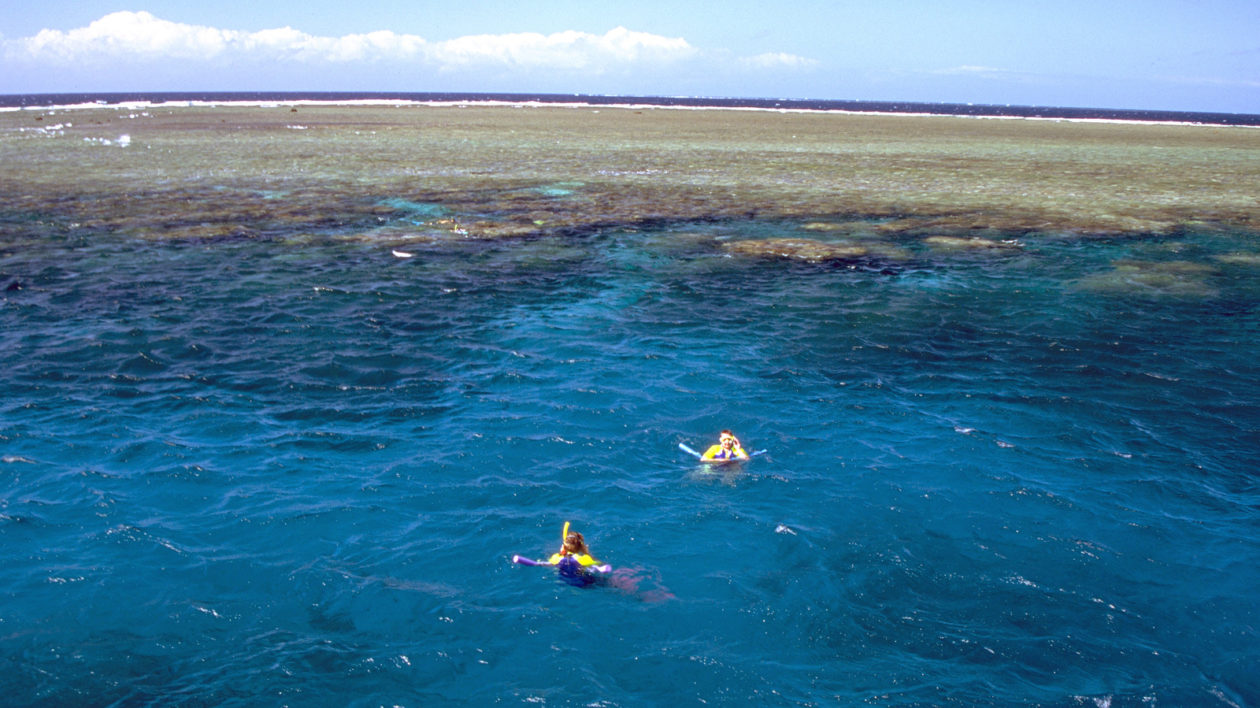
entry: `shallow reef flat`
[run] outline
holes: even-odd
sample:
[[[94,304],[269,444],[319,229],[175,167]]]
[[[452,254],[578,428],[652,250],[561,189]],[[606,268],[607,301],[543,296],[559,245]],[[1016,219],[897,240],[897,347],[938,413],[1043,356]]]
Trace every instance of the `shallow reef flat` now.
[[[163,239],[242,237],[296,238],[315,233],[402,243],[451,239],[501,239],[723,220],[789,220],[805,224],[803,236],[823,245],[767,239],[765,253],[808,260],[845,259],[860,253],[897,254],[908,238],[942,249],[1006,249],[1011,238],[1039,234],[1077,238],[1176,234],[1188,229],[1254,233],[1260,223],[1260,130],[1240,127],[740,110],[675,110],[658,108],[501,106],[378,106],[316,105],[47,109],[0,113],[0,217],[5,223],[36,222],[66,230],[113,232]],[[739,252],[756,253],[757,244],[743,244]]]

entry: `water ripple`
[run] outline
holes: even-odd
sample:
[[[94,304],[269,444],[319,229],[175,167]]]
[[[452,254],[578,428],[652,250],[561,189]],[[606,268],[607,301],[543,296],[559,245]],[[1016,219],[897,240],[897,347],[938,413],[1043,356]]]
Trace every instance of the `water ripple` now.
[[[413,249],[410,260],[359,242],[169,244],[103,240],[6,255],[1,270],[22,273],[23,288],[3,294],[0,530],[14,603],[0,617],[8,631],[1,685],[9,694],[56,702],[250,702],[265,694],[290,702],[368,703],[538,701],[789,703],[1136,703],[1241,704],[1256,691],[1246,660],[1253,647],[1257,488],[1245,461],[1256,456],[1260,369],[1246,346],[1256,332],[1255,312],[1182,291],[1157,297],[1073,284],[1124,254],[1099,255],[1072,244],[1029,244],[1020,255],[934,252],[893,271],[728,257],[720,243],[744,236],[738,223],[656,232],[615,232],[568,240]],[[508,559],[551,554],[567,519],[616,570],[603,586],[585,591]],[[711,470],[677,448],[703,448],[726,426],[765,454],[742,466]],[[1219,279],[1213,287],[1246,300],[1246,286]]]

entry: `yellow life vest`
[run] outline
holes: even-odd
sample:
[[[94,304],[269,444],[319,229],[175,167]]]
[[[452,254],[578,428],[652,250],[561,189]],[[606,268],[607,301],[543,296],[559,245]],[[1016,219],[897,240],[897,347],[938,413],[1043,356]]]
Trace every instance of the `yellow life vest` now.
[[[705,460],[725,460],[744,459],[748,457],[739,444],[732,446],[729,454],[724,454],[724,450],[720,444],[716,444],[708,448],[701,458]]]
[[[601,564],[595,559],[587,554],[573,554],[573,557],[584,567],[597,565]],[[566,554],[557,552],[550,557],[548,562],[553,565],[557,565]]]

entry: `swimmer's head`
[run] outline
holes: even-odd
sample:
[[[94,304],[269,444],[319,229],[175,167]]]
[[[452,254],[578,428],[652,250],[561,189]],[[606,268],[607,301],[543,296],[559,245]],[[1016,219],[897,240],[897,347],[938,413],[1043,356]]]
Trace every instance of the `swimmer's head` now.
[[[570,532],[565,538],[563,548],[564,553],[577,554],[590,554],[581,532]]]

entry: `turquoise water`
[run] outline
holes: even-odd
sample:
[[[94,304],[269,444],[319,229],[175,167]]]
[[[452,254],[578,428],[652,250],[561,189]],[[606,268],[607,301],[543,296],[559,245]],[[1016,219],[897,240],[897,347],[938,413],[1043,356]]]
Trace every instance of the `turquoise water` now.
[[[301,240],[146,241],[10,221],[0,253],[0,476],[0,579],[0,691],[12,705],[851,705],[1242,706],[1260,702],[1257,676],[1260,498],[1254,471],[1260,447],[1259,287],[1255,260],[1236,255],[1243,234],[1182,234],[1178,239],[1083,241],[1046,235],[1001,253],[917,249],[905,263],[828,266],[732,257],[723,242],[795,233],[799,225],[734,222],[494,244],[455,241],[398,249],[317,234]],[[615,571],[604,584],[582,589],[508,559],[552,553],[568,520]],[[763,455],[742,468],[706,472],[677,447],[704,447],[726,426]]]

